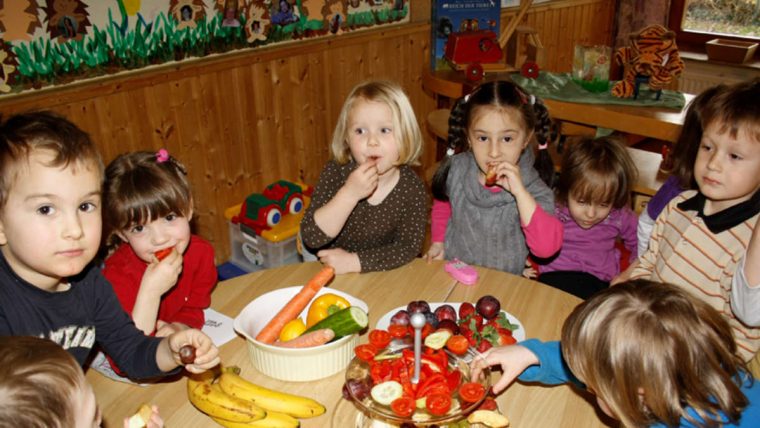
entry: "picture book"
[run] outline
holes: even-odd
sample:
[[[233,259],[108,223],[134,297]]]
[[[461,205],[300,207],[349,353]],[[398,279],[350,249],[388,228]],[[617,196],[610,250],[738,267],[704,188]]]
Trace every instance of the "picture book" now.
[[[499,34],[501,0],[432,0],[431,23],[431,70],[449,69],[450,67],[444,58],[445,46],[450,34],[454,33],[483,30],[490,30]]]

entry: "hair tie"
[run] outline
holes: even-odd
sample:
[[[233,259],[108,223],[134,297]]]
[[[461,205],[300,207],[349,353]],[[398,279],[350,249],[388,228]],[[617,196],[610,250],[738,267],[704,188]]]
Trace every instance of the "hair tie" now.
[[[446,156],[449,157],[453,156],[455,153],[455,149],[450,147],[446,150]]]
[[[538,146],[538,150],[545,150],[547,149],[549,144],[548,141],[547,142],[539,144]]]
[[[472,93],[465,94],[463,98],[465,103],[467,103],[469,101],[471,94]]]
[[[169,160],[170,158],[169,152],[165,149],[161,147],[156,154],[156,159],[158,163],[163,163]]]
[[[536,98],[532,93],[529,97],[529,104],[534,106]]]

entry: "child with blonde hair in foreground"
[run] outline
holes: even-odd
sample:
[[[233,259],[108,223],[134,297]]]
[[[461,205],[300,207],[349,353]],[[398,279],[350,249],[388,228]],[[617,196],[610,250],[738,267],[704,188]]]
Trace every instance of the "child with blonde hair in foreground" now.
[[[22,427],[35,428],[72,428],[101,427],[102,415],[97,403],[93,390],[75,359],[58,345],[48,340],[31,336],[5,336],[0,338],[0,392],[3,398],[0,402],[0,428]],[[147,428],[162,428],[163,423],[156,406],[153,406]],[[129,428],[129,419],[124,419],[124,428]]]
[[[723,316],[706,303],[676,286],[635,279],[601,291],[575,308],[563,325],[561,342],[542,342],[534,338],[514,345],[490,349],[472,362],[473,378],[477,378],[485,366],[500,365],[504,374],[493,387],[495,393],[502,391],[516,378],[522,381],[549,384],[573,383],[596,395],[600,409],[627,427],[754,427],[760,420],[760,384],[755,382],[738,352],[728,324]]]
[[[333,267],[336,273],[380,271],[394,269],[409,262],[419,255],[425,235],[427,210],[427,196],[424,184],[411,167],[417,164],[422,148],[422,135],[413,110],[407,97],[397,84],[385,81],[370,81],[358,85],[352,90],[344,104],[334,131],[331,146],[331,159],[322,170],[309,207],[302,220],[300,233],[304,245],[309,252],[315,253],[321,262]]]

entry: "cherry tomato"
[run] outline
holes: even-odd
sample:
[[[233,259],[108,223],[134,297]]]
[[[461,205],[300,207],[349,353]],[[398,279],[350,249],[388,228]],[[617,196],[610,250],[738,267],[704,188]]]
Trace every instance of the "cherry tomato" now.
[[[399,325],[389,325],[388,330],[389,334],[394,338],[402,338],[407,336],[409,331],[407,326]]]
[[[375,329],[369,332],[369,343],[379,350],[384,349],[390,342],[392,338],[390,333],[385,330]]]
[[[436,416],[440,416],[444,415],[448,412],[451,407],[452,402],[451,397],[447,394],[438,393],[434,393],[427,396],[426,401],[426,407],[429,413]]]
[[[462,355],[466,353],[468,349],[470,344],[468,340],[465,336],[461,335],[454,335],[449,338],[445,346],[452,352],[458,355]]]
[[[416,409],[416,405],[415,400],[411,397],[407,396],[403,396],[392,401],[390,406],[394,413],[401,417],[407,417],[412,415]]]
[[[355,347],[354,351],[357,357],[362,360],[367,362],[372,361],[377,354],[377,349],[370,344],[362,344]]]
[[[462,400],[466,402],[473,403],[478,401],[484,397],[486,392],[484,387],[480,384],[475,382],[466,382],[461,385],[459,392],[459,395]]]
[[[173,248],[174,247],[170,247],[155,252],[154,254],[159,261],[163,260],[165,258],[172,252]]]

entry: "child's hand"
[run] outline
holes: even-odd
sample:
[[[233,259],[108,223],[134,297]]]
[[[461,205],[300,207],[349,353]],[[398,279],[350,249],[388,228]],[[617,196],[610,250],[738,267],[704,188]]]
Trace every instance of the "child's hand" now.
[[[150,418],[146,425],[146,428],[164,428],[164,422],[161,417],[158,408],[155,404],[151,406],[152,412]],[[129,428],[129,418],[125,418],[123,426],[125,428]]]
[[[358,201],[367,198],[374,192],[377,187],[379,178],[377,167],[375,162],[371,161],[367,161],[356,168],[349,176],[343,187],[349,195]]]
[[[433,260],[444,260],[444,242],[433,242],[429,248],[427,252],[424,257],[429,264]]]
[[[527,260],[526,264],[522,274],[524,278],[535,279],[538,275],[538,274],[536,270]]]
[[[179,352],[182,347],[189,344],[195,348],[195,360],[189,364],[185,364],[185,368],[192,373],[201,373],[209,369],[214,367],[220,363],[219,350],[208,336],[199,330],[195,329],[188,329],[173,334],[167,337],[168,345],[171,352],[172,359],[176,365],[182,365],[181,358]]]
[[[183,265],[183,257],[174,248],[163,260],[159,261],[154,254],[153,260],[147,267],[142,279],[140,288],[150,292],[152,294],[159,297],[173,287],[176,283],[179,275],[182,271]]]
[[[154,335],[157,337],[167,337],[173,334],[191,328],[184,324],[176,322],[172,323],[168,323],[159,319],[156,324],[156,330]]]
[[[354,253],[351,253],[339,248],[330,249],[320,250],[317,254],[320,262],[335,269],[335,274],[339,274],[355,272],[361,272],[361,264],[358,255]]]
[[[472,380],[477,379],[481,376],[483,369],[495,365],[500,365],[503,371],[501,378],[493,385],[493,392],[496,394],[503,390],[509,385],[528,367],[539,364],[537,356],[527,348],[520,345],[506,345],[508,346],[495,347],[474,358],[470,365]]]
[[[519,166],[508,162],[501,162],[496,165],[495,169],[497,176],[496,184],[508,191],[512,193],[517,197],[518,194],[526,192],[521,176]]]

